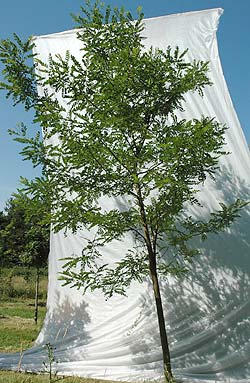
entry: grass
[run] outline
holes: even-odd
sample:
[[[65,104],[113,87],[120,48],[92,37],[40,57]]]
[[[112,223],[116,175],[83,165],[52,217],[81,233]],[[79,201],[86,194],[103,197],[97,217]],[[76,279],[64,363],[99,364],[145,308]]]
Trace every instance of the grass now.
[[[44,306],[39,308],[39,314],[37,326],[33,320],[34,312],[33,302],[31,299],[27,299],[23,300],[19,299],[20,300],[13,300],[9,302],[5,301],[0,302],[0,352],[13,352],[28,348],[32,345],[38,334],[42,325],[46,310]]]
[[[35,269],[27,269],[20,267],[15,267],[11,268],[0,268],[0,301],[18,298],[28,298],[33,299],[35,295],[35,276],[36,272]],[[39,298],[44,301],[46,301],[47,291],[47,276],[43,269],[40,278],[40,287]]]
[[[35,277],[35,270],[28,271],[22,268],[6,269],[0,269],[0,352],[19,352],[32,346],[34,341],[39,333],[41,327],[46,313],[47,278],[46,273],[41,276],[38,324],[36,325],[34,321],[34,305],[35,285],[34,281]],[[49,383],[49,374],[40,374],[23,373],[8,371],[0,371],[0,383]],[[52,382],[69,383],[107,383],[107,381],[87,378],[87,379],[76,377],[53,377]]]
[[[28,348],[32,345],[38,334],[42,325],[46,310],[46,301],[47,279],[46,275],[42,275],[40,286],[39,312],[37,325],[34,323],[34,318],[35,270],[27,270],[20,268],[1,269],[0,296],[0,352],[18,352],[22,349]]]
[[[0,383],[48,383],[49,379],[47,375],[38,375],[26,373],[19,373],[3,371],[0,371]],[[107,380],[92,379],[88,378],[66,377],[54,377],[52,381],[53,381],[53,383],[57,382],[62,383],[107,383]],[[118,382],[113,382],[116,383]]]

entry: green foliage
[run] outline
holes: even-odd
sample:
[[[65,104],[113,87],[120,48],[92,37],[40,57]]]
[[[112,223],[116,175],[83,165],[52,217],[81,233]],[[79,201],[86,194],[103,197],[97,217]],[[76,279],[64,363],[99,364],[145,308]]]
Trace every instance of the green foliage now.
[[[57,374],[53,374],[52,371],[53,368],[55,363],[57,363],[57,362],[54,355],[55,347],[54,347],[49,343],[48,342],[45,346],[47,351],[48,363],[44,362],[43,364],[45,368],[46,372],[48,372],[49,376],[49,381],[50,383],[56,380],[53,379],[55,378]]]
[[[32,199],[20,191],[14,195],[7,203],[5,210],[5,215],[2,213],[2,224],[0,230],[0,258],[2,266],[7,265],[21,265],[34,266],[39,268],[46,266],[49,247],[49,235],[50,229],[49,224],[45,222],[47,216],[49,216],[48,207],[44,202],[39,199],[34,198]]]
[[[89,257],[88,246],[93,247],[94,242],[87,244],[78,260],[82,265],[82,287],[99,287],[107,290],[107,296],[111,291],[125,293],[126,286],[134,279],[144,278],[149,240],[157,261],[159,272],[164,274],[184,272],[188,267],[178,260],[190,261],[198,252],[189,248],[188,241],[195,235],[205,239],[208,233],[221,231],[233,221],[245,203],[238,200],[229,207],[224,205],[204,221],[196,221],[191,217],[184,218],[187,204],[200,205],[195,193],[208,176],[213,177],[218,166],[219,157],[224,154],[224,133],[226,128],[213,119],[205,117],[188,121],[176,118],[176,111],[185,109],[185,95],[189,92],[197,92],[202,96],[204,87],[212,84],[207,75],[209,63],[200,61],[187,62],[186,53],[169,47],[164,51],[157,48],[143,49],[143,14],[139,13],[137,21],[122,8],[106,8],[97,1],[93,6],[87,1],[81,15],[73,17],[80,28],[78,38],[83,42],[84,50],[80,61],[69,52],[63,57],[59,55],[51,56],[47,65],[35,57],[33,66],[28,62],[33,44],[30,39],[24,43],[14,34],[14,41],[5,40],[0,43],[0,59],[6,65],[3,71],[6,81],[1,83],[1,87],[8,90],[8,96],[13,98],[14,103],[23,103],[26,108],[34,108],[35,113],[34,122],[39,122],[43,128],[46,146],[41,142],[39,134],[27,139],[27,128],[23,126],[12,132],[24,146],[22,153],[25,159],[31,159],[35,165],[40,164],[47,165],[43,176],[32,181],[23,180],[26,191],[33,193],[34,201],[38,201],[42,194],[45,204],[50,204],[53,212],[52,221],[55,230],[68,229],[75,231],[80,227],[95,228],[98,245],[94,256],[100,258],[99,246],[116,239],[122,239],[125,232],[132,232],[138,244],[111,270],[100,263],[84,271],[85,259]],[[103,195],[110,198],[124,196],[126,206],[120,210],[116,208],[106,209],[100,207],[99,202]],[[64,277],[71,283],[75,277],[79,288],[80,280],[70,269],[77,264],[75,259],[65,265]],[[169,244],[176,249],[176,257],[167,263],[162,256]],[[31,229],[26,254],[36,251],[36,243],[32,239],[36,234]],[[44,88],[44,95],[38,95],[36,89],[37,84]],[[67,103],[59,104],[57,95],[62,95]],[[131,263],[142,272],[133,274]],[[127,278],[120,278],[121,270],[126,272]],[[60,141],[60,146],[52,144],[55,139]],[[108,283],[109,287],[100,282],[100,278]],[[145,236],[145,227],[148,232],[148,240]],[[33,74],[37,68],[37,77]],[[88,277],[94,282],[88,283]],[[118,278],[122,281],[118,287]],[[36,206],[33,211],[39,210]]]
[[[93,291],[101,288],[106,297],[109,298],[115,293],[126,295],[126,290],[130,285],[133,280],[135,280],[141,283],[148,274],[148,267],[147,258],[144,252],[141,252],[135,249],[129,249],[127,255],[120,261],[116,263],[116,267],[112,269],[108,264],[99,264],[98,260],[102,257],[101,252],[101,247],[105,245],[105,242],[97,245],[95,241],[89,241],[87,246],[82,250],[82,256],[71,258],[73,257],[61,259],[65,262],[63,266],[64,271],[61,274],[60,279],[64,281],[63,286],[68,284],[79,289],[83,288],[83,292],[85,292],[89,289]],[[80,268],[76,266],[80,264]],[[77,270],[73,271],[75,267]]]
[[[145,51],[141,34],[143,30],[142,15],[135,21],[122,9],[101,8],[98,2],[91,8],[82,8],[83,16],[74,17],[81,29],[77,36],[84,43],[84,51],[80,62],[67,51],[65,57],[51,56],[48,64],[40,64],[45,77],[39,79],[55,108],[39,118],[46,132],[45,136],[49,144],[46,149],[47,155],[48,190],[53,197],[52,203],[54,214],[52,218],[55,230],[68,228],[75,231],[83,225],[89,229],[96,228],[96,240],[88,242],[80,257],[68,260],[62,273],[65,283],[84,290],[100,288],[108,298],[115,292],[123,294],[133,279],[141,281],[149,271],[148,258],[148,249],[157,260],[157,267],[160,274],[181,274],[188,270],[188,264],[199,252],[189,247],[189,240],[194,236],[206,237],[209,232],[216,233],[229,225],[245,203],[239,200],[227,208],[224,204],[205,221],[196,221],[191,217],[183,219],[187,204],[200,205],[195,193],[208,176],[213,177],[218,166],[218,158],[226,153],[223,147],[225,127],[213,119],[205,117],[188,121],[176,118],[176,111],[185,109],[185,96],[187,92],[197,92],[202,96],[204,87],[212,84],[207,75],[208,63],[200,61],[187,62],[186,53],[169,47],[165,51],[151,48]],[[132,232],[137,242],[135,249],[128,249],[128,254],[112,268],[101,261],[101,248],[105,243],[124,238],[125,232]],[[121,209],[116,208],[106,209],[100,207],[100,199],[105,196],[110,198],[124,196],[126,206]],[[64,96],[67,105],[56,104],[55,94]],[[169,245],[175,252],[174,257],[162,257]],[[56,135],[61,147],[50,145]],[[35,183],[30,188],[37,188]]]
[[[12,97],[15,105],[23,101],[26,110],[30,109],[34,105],[34,101],[37,97],[37,92],[35,76],[35,66],[33,65],[27,66],[26,62],[33,58],[32,49],[33,45],[30,38],[24,42],[14,33],[13,36],[14,38],[12,42],[11,39],[1,40],[0,47],[0,57],[1,61],[4,65],[3,74],[9,81],[6,83],[0,82],[0,89],[4,89],[7,90],[7,98]]]

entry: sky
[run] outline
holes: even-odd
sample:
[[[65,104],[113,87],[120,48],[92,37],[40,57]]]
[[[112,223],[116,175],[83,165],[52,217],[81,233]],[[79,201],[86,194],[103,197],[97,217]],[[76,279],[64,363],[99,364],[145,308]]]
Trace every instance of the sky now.
[[[223,8],[224,12],[221,18],[217,34],[219,49],[223,70],[232,100],[247,141],[250,142],[250,120],[249,116],[250,102],[250,71],[249,67],[250,55],[250,25],[249,21],[250,9],[250,1],[246,0],[138,0],[106,0],[105,3],[114,6],[124,5],[127,10],[135,11],[138,5],[142,6],[145,17],[152,17],[176,13],[186,12],[212,8]],[[45,0],[41,1],[27,0],[10,0],[1,2],[0,17],[0,39],[10,38],[14,32],[23,39],[31,35],[39,35],[48,34],[74,28],[74,23],[70,14],[78,14],[83,0]],[[6,100],[4,92],[0,91],[0,210],[4,209],[5,203],[20,185],[19,180],[20,176],[31,178],[39,174],[39,169],[33,169],[30,163],[22,160],[20,155],[21,145],[13,141],[12,137],[8,135],[7,131],[23,121],[29,127],[32,116],[24,112],[21,106],[13,108],[10,100]],[[2,79],[0,74],[0,82]]]

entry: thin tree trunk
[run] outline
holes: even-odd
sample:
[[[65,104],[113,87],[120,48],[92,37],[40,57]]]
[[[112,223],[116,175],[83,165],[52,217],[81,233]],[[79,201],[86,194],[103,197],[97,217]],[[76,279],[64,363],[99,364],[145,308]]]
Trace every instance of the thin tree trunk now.
[[[155,261],[153,259],[150,263],[150,274],[153,286],[154,296],[156,305],[158,322],[159,327],[161,344],[163,357],[164,372],[165,376],[167,382],[173,382],[173,378],[171,366],[171,361],[167,335],[164,316],[161,296],[158,278]]]
[[[140,186],[141,185],[137,184],[137,195],[143,227],[144,234],[144,238],[146,245],[148,253],[149,265],[150,271],[150,275],[152,282],[155,300],[157,313],[158,322],[160,334],[160,338],[163,357],[164,374],[165,376],[166,382],[173,383],[174,381],[172,373],[170,353],[168,344],[168,340],[165,323],[159,284],[157,272],[156,261],[156,255],[153,248],[148,225],[146,213],[142,196]]]
[[[36,270],[36,274],[35,291],[35,305],[34,318],[35,324],[37,324],[38,318],[38,301],[39,285],[39,280],[40,272],[38,266]]]

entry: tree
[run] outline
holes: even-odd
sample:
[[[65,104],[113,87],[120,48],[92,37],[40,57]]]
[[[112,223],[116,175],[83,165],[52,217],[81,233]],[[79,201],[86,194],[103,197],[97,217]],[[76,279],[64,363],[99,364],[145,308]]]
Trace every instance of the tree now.
[[[12,198],[7,201],[5,208],[5,213],[2,214],[3,219],[3,223],[1,226],[0,234],[1,242],[1,256],[2,264],[8,266],[21,265],[22,261],[20,255],[23,249],[23,240],[26,227],[25,222],[25,214],[23,209],[16,208],[13,198]]]
[[[0,230],[0,241],[2,245],[2,252],[1,257],[5,265],[11,266],[18,265],[36,268],[35,295],[35,304],[34,317],[35,323],[37,323],[38,315],[38,301],[39,285],[40,269],[46,266],[49,252],[49,245],[50,225],[43,220],[48,214],[48,207],[43,201],[36,199],[32,199],[20,192],[13,195],[11,199],[7,202],[5,210],[5,224]]]
[[[28,65],[26,59],[31,58],[32,40],[24,43],[15,35],[15,41],[3,40],[0,47],[0,56],[5,65],[4,73],[6,81],[0,85],[16,103],[22,102],[27,110],[34,108],[35,114],[34,121],[41,123],[47,145],[43,145],[38,137],[30,138],[26,137],[26,129],[22,128],[17,139],[25,144],[23,155],[36,163],[44,163],[44,176],[29,183],[27,188],[36,195],[43,192],[50,201],[53,213],[52,218],[54,230],[70,229],[75,232],[82,226],[95,231],[95,239],[87,241],[80,257],[67,258],[62,275],[65,283],[86,290],[101,289],[108,298],[115,293],[126,294],[126,290],[133,280],[141,281],[150,276],[156,306],[166,380],[172,383],[173,377],[158,276],[166,277],[170,274],[181,274],[187,271],[190,263],[199,252],[190,246],[190,240],[195,236],[199,236],[204,240],[209,232],[216,233],[228,226],[237,217],[239,209],[246,204],[239,200],[229,206],[222,205],[205,220],[195,220],[188,212],[188,205],[201,205],[196,192],[208,177],[215,177],[220,155],[226,154],[223,147],[225,127],[213,119],[205,117],[188,121],[177,118],[176,111],[185,109],[185,93],[197,92],[202,96],[204,87],[212,85],[207,75],[209,64],[201,61],[186,62],[186,52],[168,47],[166,51],[152,48],[146,51],[143,45],[143,16],[140,12],[137,20],[122,9],[103,8],[97,1],[93,5],[88,1],[81,15],[74,18],[80,28],[78,36],[84,48],[80,62],[68,51],[64,58],[59,55],[51,57],[48,64],[42,62],[35,56],[35,65]],[[127,232],[133,235],[135,245],[113,268],[102,261],[101,249],[107,243],[117,239],[122,239]],[[114,200],[122,197],[126,205],[123,209],[100,207],[100,201],[104,198]],[[44,94],[38,95],[36,85],[42,86]],[[62,95],[66,103],[58,102]],[[60,145],[52,145],[55,138]]]
[[[5,228],[8,224],[8,218],[6,214],[2,211],[0,213],[0,263],[2,267],[7,264],[9,264],[10,260],[8,256],[6,258],[6,242],[4,232]]]

